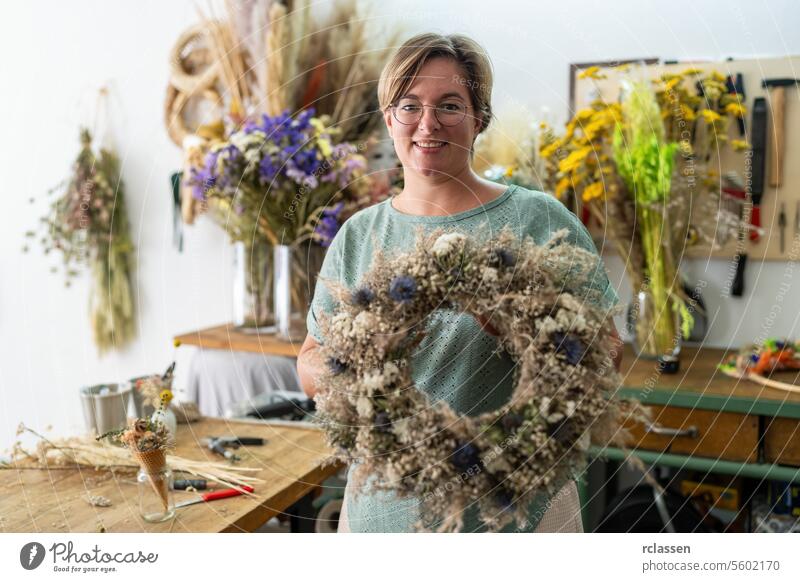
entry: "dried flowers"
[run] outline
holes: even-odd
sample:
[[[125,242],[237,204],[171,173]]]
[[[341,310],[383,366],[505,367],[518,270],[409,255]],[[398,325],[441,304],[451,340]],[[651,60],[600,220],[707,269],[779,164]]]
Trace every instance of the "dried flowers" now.
[[[262,115],[259,121],[248,121],[231,133],[228,139],[213,144],[205,156],[203,166],[192,170],[190,181],[196,198],[209,201],[216,210],[220,222],[234,239],[247,241],[257,234],[271,245],[294,243],[313,238],[323,245],[330,243],[342,220],[343,199],[351,200],[355,194],[353,183],[366,170],[366,161],[357,146],[346,142],[336,143],[337,129],[326,125],[326,119],[315,116],[314,109],[306,109],[293,117],[286,111],[277,116]]]
[[[99,440],[107,438],[116,441],[132,451],[139,452],[145,452],[157,450],[165,450],[173,447],[174,445],[169,432],[163,423],[149,419],[135,419],[130,421],[129,425],[124,429],[109,432],[95,438]]]

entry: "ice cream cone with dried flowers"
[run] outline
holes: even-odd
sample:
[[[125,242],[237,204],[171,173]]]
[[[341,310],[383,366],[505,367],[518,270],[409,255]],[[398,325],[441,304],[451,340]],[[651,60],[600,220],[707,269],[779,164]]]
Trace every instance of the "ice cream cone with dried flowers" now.
[[[124,429],[107,433],[98,437],[98,440],[104,438],[111,438],[130,450],[133,457],[147,475],[153,489],[163,504],[166,512],[169,508],[169,484],[162,476],[162,472],[166,467],[166,450],[174,446],[171,435],[163,423],[149,419],[135,419]]]

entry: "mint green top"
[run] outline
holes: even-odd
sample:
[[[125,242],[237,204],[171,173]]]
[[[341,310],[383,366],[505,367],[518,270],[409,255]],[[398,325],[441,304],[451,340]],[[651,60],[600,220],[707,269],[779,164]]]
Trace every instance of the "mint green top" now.
[[[446,216],[421,216],[404,214],[393,207],[389,199],[358,212],[345,222],[333,240],[324,260],[320,275],[355,288],[371,266],[375,245],[388,255],[413,249],[417,228],[421,225],[426,231],[438,228],[459,231],[472,236],[491,237],[508,225],[518,237],[531,236],[537,244],[544,244],[556,230],[567,228],[570,233],[569,241],[596,254],[595,244],[581,222],[558,200],[547,194],[512,185],[503,194],[486,204],[458,214]],[[411,358],[412,376],[416,386],[434,400],[443,400],[460,414],[475,415],[498,408],[508,401],[513,391],[514,363],[507,354],[495,355],[496,340],[482,330],[473,317],[447,310],[438,310],[429,317],[426,335]],[[419,518],[418,501],[414,498],[400,498],[391,492],[370,490],[358,493],[348,487],[345,493],[349,524],[352,532],[411,532]],[[323,283],[316,285],[315,293],[307,319],[308,333],[320,343],[324,343],[315,314],[332,313],[336,304]],[[601,307],[610,310],[619,300],[599,259],[590,286],[602,292]],[[466,512],[465,531],[474,531],[482,528],[475,510]],[[543,512],[532,506],[530,514],[539,516],[536,520],[530,519],[529,531],[534,530]]]

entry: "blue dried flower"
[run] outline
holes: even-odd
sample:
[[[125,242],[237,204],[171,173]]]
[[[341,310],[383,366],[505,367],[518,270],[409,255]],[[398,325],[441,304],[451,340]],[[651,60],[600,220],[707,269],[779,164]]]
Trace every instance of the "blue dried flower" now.
[[[416,294],[416,285],[415,281],[412,277],[403,275],[405,276],[399,276],[393,279],[390,285],[389,294],[392,299],[401,303],[406,303],[412,301]]]
[[[508,511],[514,507],[514,499],[513,494],[504,488],[499,488],[494,495],[495,501],[500,505],[503,510]]]
[[[315,229],[315,233],[320,240],[321,247],[329,247],[341,226],[339,219],[340,214],[344,207],[344,203],[340,202],[333,207],[323,210],[319,221]]]
[[[365,307],[369,306],[372,301],[374,300],[375,296],[374,292],[368,287],[361,287],[352,293],[351,298],[351,303],[356,306]]]
[[[327,364],[332,373],[336,375],[340,374],[346,371],[347,367],[345,363],[334,357],[328,358]]]
[[[448,274],[454,283],[461,281],[463,281],[463,272],[460,266],[456,267],[453,267],[448,270]]]
[[[577,432],[575,424],[569,419],[564,419],[553,425],[549,425],[547,429],[548,436],[564,446],[569,446],[574,443],[579,435]]]
[[[270,155],[265,155],[259,163],[258,171],[261,184],[266,185],[272,182],[278,174],[280,168],[274,162]]]
[[[502,417],[501,424],[504,430],[508,433],[512,432],[517,429],[523,424],[524,420],[524,416],[520,414],[516,413],[508,413]]]
[[[505,249],[497,249],[496,253],[501,265],[507,267],[514,266],[516,262],[514,255]]]
[[[579,365],[585,354],[586,348],[581,340],[573,334],[566,334],[562,332],[555,332],[552,337],[553,341],[556,345],[556,352],[565,354],[567,361],[572,365]]]
[[[205,155],[204,164],[202,168],[192,168],[190,182],[193,188],[193,198],[200,200],[205,200],[208,191],[216,186],[217,178],[216,170],[219,151],[212,151]]]
[[[477,446],[471,443],[458,444],[451,457],[451,463],[458,469],[463,472],[475,468],[482,469],[482,462],[480,458],[480,452]]]
[[[377,431],[385,433],[390,432],[392,423],[388,413],[381,411],[375,415],[373,423]]]
[[[503,248],[494,250],[494,251],[489,260],[489,265],[493,267],[510,267],[515,265],[516,261],[515,256],[509,251]]]

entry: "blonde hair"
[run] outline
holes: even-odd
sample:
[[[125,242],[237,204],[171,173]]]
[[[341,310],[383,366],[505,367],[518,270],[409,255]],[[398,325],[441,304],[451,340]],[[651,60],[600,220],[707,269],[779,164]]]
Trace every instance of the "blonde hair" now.
[[[491,98],[493,79],[492,65],[486,52],[479,44],[467,36],[458,34],[444,35],[433,33],[424,33],[415,36],[404,43],[393,55],[382,70],[377,90],[380,107],[383,111],[406,93],[427,61],[434,58],[443,57],[452,59],[463,69],[464,79],[460,81],[468,88],[472,106],[481,118],[481,124],[477,133],[483,132],[488,126],[492,117]]]

